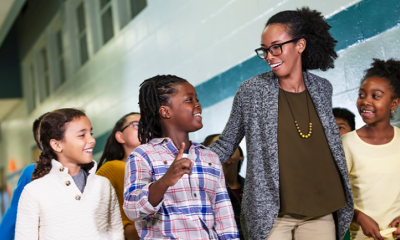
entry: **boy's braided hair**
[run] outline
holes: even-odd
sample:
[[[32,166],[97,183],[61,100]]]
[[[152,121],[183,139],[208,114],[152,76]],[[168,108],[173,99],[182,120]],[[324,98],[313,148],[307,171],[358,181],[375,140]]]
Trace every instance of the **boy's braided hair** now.
[[[143,144],[149,142],[151,139],[161,137],[162,133],[160,121],[160,115],[159,110],[161,106],[169,105],[169,100],[172,94],[176,92],[175,85],[181,83],[188,81],[173,75],[158,75],[144,81],[140,86],[139,99],[139,104],[141,117],[139,123],[138,133],[139,141]]]

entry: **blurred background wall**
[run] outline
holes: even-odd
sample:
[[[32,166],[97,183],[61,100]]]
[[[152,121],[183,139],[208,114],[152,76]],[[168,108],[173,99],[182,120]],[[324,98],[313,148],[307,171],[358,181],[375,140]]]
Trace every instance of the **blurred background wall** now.
[[[1,0],[0,5],[0,169],[3,173],[2,185],[5,181],[9,195],[15,186],[22,169],[33,161],[38,152],[31,131],[33,121],[45,112],[64,107],[84,108],[92,123],[94,136],[97,141],[94,158],[99,159],[106,140],[115,122],[123,115],[132,111],[138,111],[138,95],[139,85],[143,80],[158,74],[173,74],[185,78],[195,86],[203,107],[203,129],[190,135],[192,140],[200,142],[209,134],[222,132],[229,116],[234,94],[241,82],[253,76],[270,70],[267,64],[256,56],[254,50],[259,47],[261,33],[269,17],[282,10],[292,10],[304,6],[321,11],[332,27],[331,34],[338,40],[337,49],[339,56],[335,63],[336,68],[325,72],[317,71],[313,73],[328,79],[334,86],[333,105],[348,108],[356,113],[357,90],[364,71],[374,59],[400,58],[400,0],[392,0],[197,0]],[[392,124],[400,126],[399,110]],[[357,128],[363,125],[357,113]]]

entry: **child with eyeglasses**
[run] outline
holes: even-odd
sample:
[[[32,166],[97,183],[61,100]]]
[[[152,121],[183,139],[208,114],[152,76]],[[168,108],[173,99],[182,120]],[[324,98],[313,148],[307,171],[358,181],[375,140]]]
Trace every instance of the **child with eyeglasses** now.
[[[136,112],[132,112],[127,114],[117,121],[110,135],[107,140],[103,153],[100,159],[99,167],[96,174],[107,178],[115,189],[119,203],[124,230],[124,235],[127,240],[140,240],[134,224],[125,214],[123,210],[124,177],[125,171],[125,163],[131,152],[140,145],[138,138],[138,127],[140,116],[140,114]]]

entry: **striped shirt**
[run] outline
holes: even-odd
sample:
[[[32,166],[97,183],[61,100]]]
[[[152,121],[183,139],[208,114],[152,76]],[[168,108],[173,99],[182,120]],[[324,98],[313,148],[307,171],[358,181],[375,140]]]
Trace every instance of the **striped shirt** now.
[[[192,174],[190,176],[186,174],[173,186],[169,187],[159,204],[153,208],[148,199],[150,185],[164,175],[174,160],[178,152],[171,139],[167,138],[156,138],[145,144],[140,146],[133,151],[128,158],[125,171],[124,202],[124,210],[128,218],[134,222],[141,239],[239,239],[239,236],[229,196],[228,196],[221,164],[217,155],[200,144],[192,143],[187,156],[194,164],[191,170]]]

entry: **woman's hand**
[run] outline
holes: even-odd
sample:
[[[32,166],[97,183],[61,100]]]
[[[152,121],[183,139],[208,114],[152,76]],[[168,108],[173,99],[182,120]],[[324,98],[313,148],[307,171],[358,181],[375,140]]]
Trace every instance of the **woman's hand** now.
[[[400,217],[395,218],[391,223],[390,226],[393,228],[397,228],[397,229],[394,233],[393,231],[393,235],[396,239],[400,238]]]
[[[185,147],[185,143],[182,143],[181,147],[175,159],[165,174],[160,179],[166,186],[171,187],[169,186],[174,186],[184,174],[186,174],[190,175],[191,173],[190,169],[193,165],[192,161],[186,158],[182,158],[184,151]]]
[[[362,212],[358,210],[354,210],[354,218],[353,218],[361,227],[365,236],[373,237],[374,240],[383,240],[385,239],[381,236],[379,226],[375,220],[374,220],[370,217]]]

